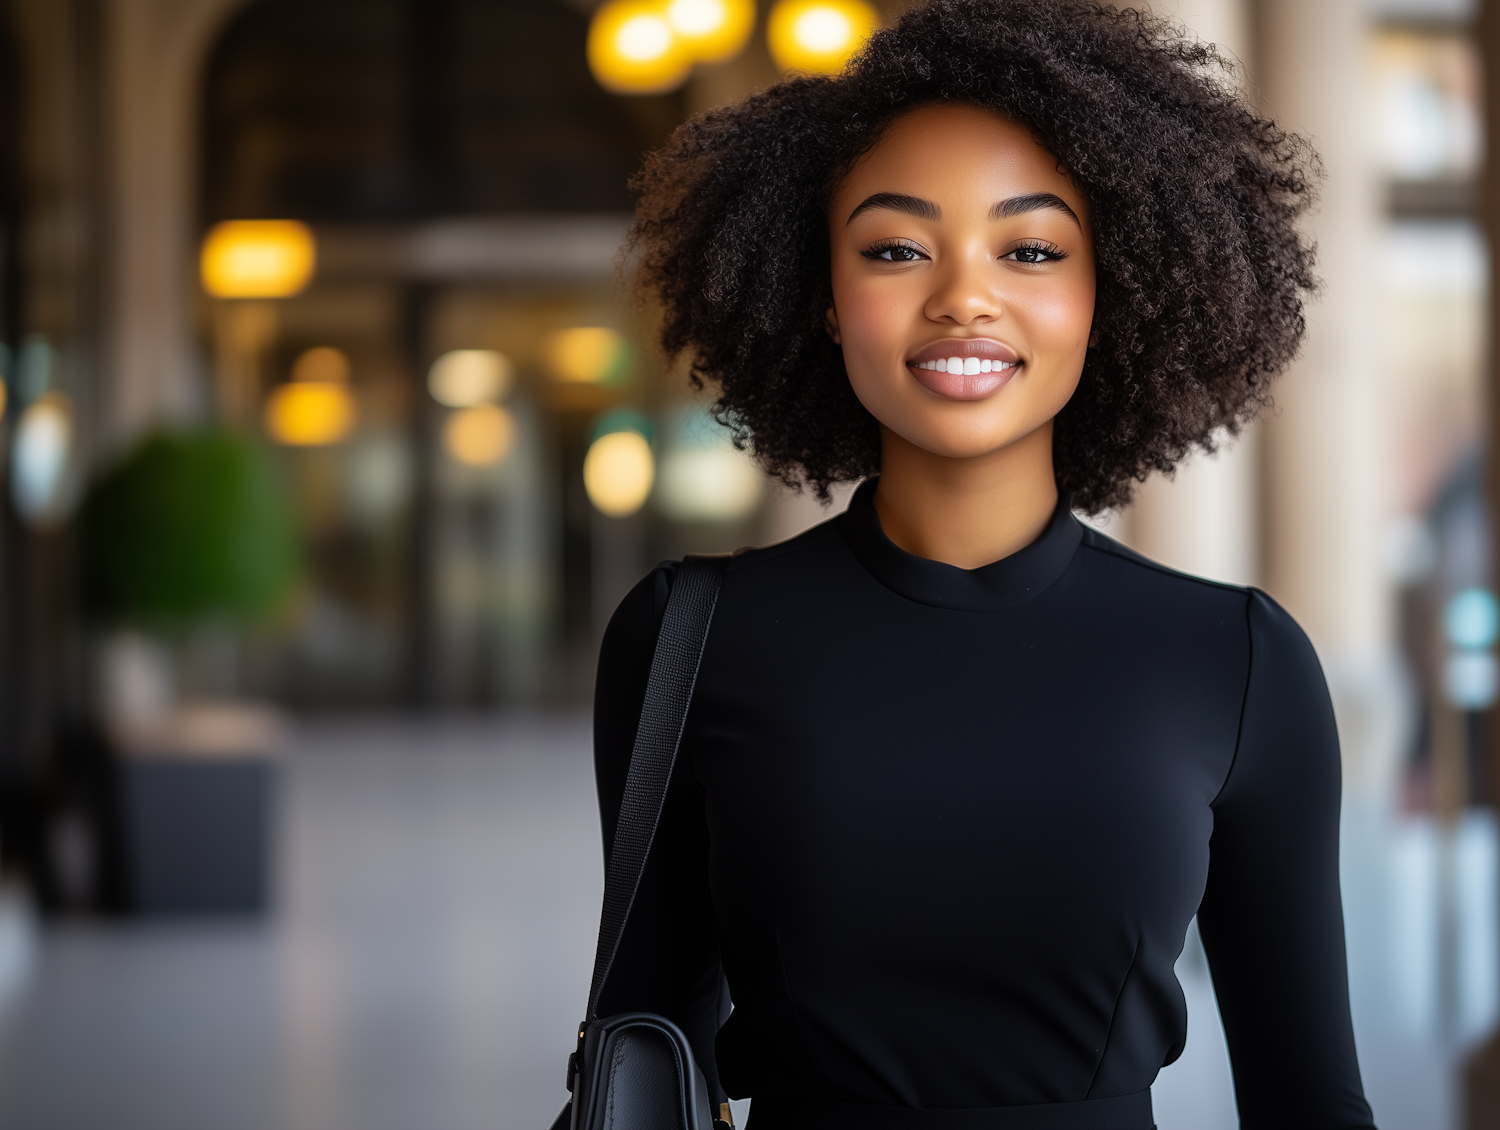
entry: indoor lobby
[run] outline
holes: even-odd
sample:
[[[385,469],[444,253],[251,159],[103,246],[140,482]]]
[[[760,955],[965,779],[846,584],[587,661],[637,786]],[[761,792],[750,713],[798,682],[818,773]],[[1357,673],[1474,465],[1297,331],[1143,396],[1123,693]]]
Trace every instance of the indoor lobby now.
[[[900,16],[902,0],[0,0],[0,1127],[34,1130],[539,1130],[557,1115],[593,960],[603,876],[589,714],[599,642],[617,603],[658,561],[783,541],[844,509],[852,483],[823,503],[767,477],[655,341],[661,311],[632,298],[626,238],[640,161],[689,119],[797,72],[837,73],[871,30]],[[1090,523],[1148,557],[1193,575],[1264,589],[1305,627],[1328,677],[1343,751],[1341,870],[1352,1008],[1364,1085],[1381,1130],[1500,1129],[1500,743],[1490,430],[1498,415],[1491,237],[1500,202],[1485,156],[1500,147],[1500,97],[1483,80],[1500,62],[1500,19],[1479,0],[1151,0],[1232,63],[1223,80],[1318,150],[1325,178],[1307,223],[1320,279],[1303,348],[1260,419]],[[1196,927],[1176,967],[1190,1011],[1187,1048],[1152,1087],[1159,1130],[1237,1127],[1230,1061]]]

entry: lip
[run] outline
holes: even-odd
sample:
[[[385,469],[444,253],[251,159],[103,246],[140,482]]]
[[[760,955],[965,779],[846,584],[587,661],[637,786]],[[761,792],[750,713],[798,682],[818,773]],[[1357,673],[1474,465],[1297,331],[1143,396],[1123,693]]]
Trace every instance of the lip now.
[[[950,338],[928,344],[907,360],[907,367],[917,381],[929,390],[947,399],[962,401],[978,400],[990,396],[1013,378],[1021,366],[1018,354],[1010,347],[992,339],[982,338]],[[954,373],[918,367],[924,362],[944,360],[952,357],[1004,363],[1007,367],[997,371],[974,373]]]

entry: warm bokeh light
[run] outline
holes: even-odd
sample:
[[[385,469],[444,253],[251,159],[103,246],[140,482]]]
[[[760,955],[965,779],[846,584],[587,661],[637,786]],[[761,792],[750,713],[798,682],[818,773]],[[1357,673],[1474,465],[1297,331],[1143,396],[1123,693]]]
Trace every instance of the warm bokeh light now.
[[[344,383],[320,381],[291,381],[274,389],[265,407],[265,424],[267,432],[279,443],[294,446],[318,446],[338,443],[347,437],[353,428],[356,414],[353,397]]]
[[[603,327],[577,327],[556,332],[548,337],[544,345],[544,354],[549,370],[555,379],[568,383],[608,383],[622,380],[628,375],[631,357],[629,346],[617,331]]]
[[[311,281],[316,265],[316,247],[312,231],[303,223],[286,220],[224,221],[210,230],[203,243],[200,265],[203,285],[210,294],[222,298],[263,298],[286,297],[299,293]]]
[[[727,446],[709,448],[681,449],[672,452],[663,461],[658,501],[663,514],[676,521],[729,521],[744,517],[753,511],[761,500],[764,489],[764,478],[746,453]]]
[[[782,70],[824,74],[837,74],[879,25],[879,17],[873,8],[862,0],[779,0],[770,13],[767,32],[768,45],[775,61]]]
[[[511,413],[502,407],[491,404],[481,404],[452,413],[444,426],[442,439],[445,451],[456,461],[465,465],[479,467],[492,466],[504,461],[512,450],[515,438],[515,423]]]
[[[294,381],[333,382],[347,381],[352,370],[348,357],[340,350],[329,347],[317,347],[307,350],[298,356],[292,367],[291,376]]]
[[[584,461],[584,483],[589,499],[598,510],[611,517],[625,517],[638,511],[650,495],[655,475],[654,459],[648,441],[636,431],[614,431],[599,437],[590,447]]]
[[[753,0],[670,0],[666,8],[668,22],[686,51],[695,61],[710,64],[724,62],[738,54],[744,47],[754,27],[756,13]]]
[[[499,351],[484,349],[459,349],[444,353],[433,363],[428,376],[428,388],[431,396],[439,403],[451,408],[469,408],[503,399],[510,387],[513,371],[511,361]]]
[[[693,58],[669,20],[667,6],[659,0],[609,0],[594,13],[590,26],[587,44],[587,59],[595,78],[605,88],[619,93],[638,94],[663,92],[679,86],[687,77]]]

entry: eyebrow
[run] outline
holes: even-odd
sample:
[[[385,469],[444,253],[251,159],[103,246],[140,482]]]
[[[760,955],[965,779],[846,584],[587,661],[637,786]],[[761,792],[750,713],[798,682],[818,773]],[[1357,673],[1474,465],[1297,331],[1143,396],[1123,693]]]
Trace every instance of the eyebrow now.
[[[930,221],[941,219],[941,210],[937,204],[922,198],[898,193],[880,192],[867,198],[852,211],[846,225],[865,212],[877,209],[887,209],[905,213]],[[988,216],[992,220],[1007,219],[1034,211],[1048,209],[1063,212],[1081,229],[1081,222],[1073,209],[1057,195],[1045,192],[1028,194],[1010,198],[993,205]]]
[[[882,192],[871,195],[855,208],[846,221],[846,225],[865,212],[876,209],[887,209],[905,213],[927,220],[935,221],[941,218],[941,210],[936,204],[925,199],[903,194]]]
[[[1009,198],[994,205],[989,212],[991,220],[1006,219],[1034,211],[1046,209],[1061,211],[1071,218],[1081,228],[1081,223],[1077,215],[1071,207],[1057,195],[1050,193],[1035,193]]]

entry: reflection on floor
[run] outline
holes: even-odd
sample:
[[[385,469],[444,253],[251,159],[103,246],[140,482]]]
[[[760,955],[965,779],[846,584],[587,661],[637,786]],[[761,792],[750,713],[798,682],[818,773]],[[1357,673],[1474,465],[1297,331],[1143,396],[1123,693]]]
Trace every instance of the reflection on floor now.
[[[590,964],[601,879],[586,719],[566,717],[444,722],[366,721],[307,725],[289,764],[284,804],[281,912],[272,925],[68,926],[47,931],[29,981],[0,1018],[0,1127],[36,1130],[543,1130],[565,1098],[561,1077]],[[1178,967],[1190,1005],[1190,1039],[1183,1059],[1164,1071],[1154,1090],[1159,1130],[1228,1130],[1235,1125],[1229,1069],[1205,968],[1191,948]],[[1440,1130],[1449,1124],[1447,1056],[1440,1041],[1361,1023],[1361,1054],[1381,1130]]]

